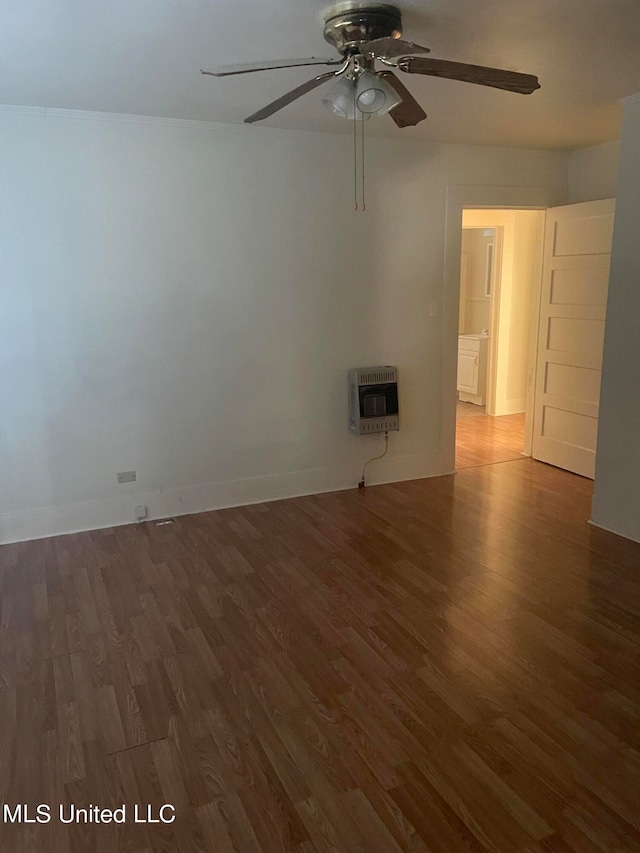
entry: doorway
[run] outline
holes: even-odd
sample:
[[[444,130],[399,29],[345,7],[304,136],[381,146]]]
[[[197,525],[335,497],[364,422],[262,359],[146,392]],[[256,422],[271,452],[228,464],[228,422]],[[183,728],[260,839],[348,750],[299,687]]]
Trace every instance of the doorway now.
[[[544,232],[544,210],[498,209],[463,209],[461,250],[456,421],[456,469],[515,460],[530,452],[527,436],[532,416],[537,313]]]

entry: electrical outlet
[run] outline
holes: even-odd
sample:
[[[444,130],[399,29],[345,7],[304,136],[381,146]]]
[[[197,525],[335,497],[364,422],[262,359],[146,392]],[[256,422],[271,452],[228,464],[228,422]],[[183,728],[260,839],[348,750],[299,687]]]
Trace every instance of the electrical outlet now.
[[[147,507],[144,505],[135,506],[134,513],[135,511],[135,517],[137,521],[143,521],[147,516]]]
[[[133,471],[119,472],[117,475],[117,480],[118,484],[128,483],[136,481],[136,474],[135,470],[131,470]]]

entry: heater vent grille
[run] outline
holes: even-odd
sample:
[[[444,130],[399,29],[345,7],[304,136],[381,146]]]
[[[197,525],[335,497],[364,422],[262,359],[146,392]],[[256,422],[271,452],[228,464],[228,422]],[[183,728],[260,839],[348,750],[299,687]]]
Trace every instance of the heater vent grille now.
[[[391,431],[397,431],[399,427],[398,417],[395,417],[390,419],[372,419],[361,424],[360,434],[375,433]]]
[[[352,369],[349,373],[349,429],[359,435],[399,430],[398,379],[397,367],[383,366]]]
[[[379,367],[377,368],[366,368],[357,370],[357,381],[359,385],[366,384],[397,382],[397,369],[394,367]]]

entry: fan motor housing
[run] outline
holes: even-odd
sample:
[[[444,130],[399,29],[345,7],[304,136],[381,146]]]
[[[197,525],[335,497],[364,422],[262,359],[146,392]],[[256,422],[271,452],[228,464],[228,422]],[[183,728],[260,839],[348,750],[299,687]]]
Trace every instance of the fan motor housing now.
[[[324,38],[343,54],[357,52],[359,45],[376,39],[388,37],[399,38],[402,34],[401,12],[397,7],[386,4],[347,2],[331,8],[325,16]]]

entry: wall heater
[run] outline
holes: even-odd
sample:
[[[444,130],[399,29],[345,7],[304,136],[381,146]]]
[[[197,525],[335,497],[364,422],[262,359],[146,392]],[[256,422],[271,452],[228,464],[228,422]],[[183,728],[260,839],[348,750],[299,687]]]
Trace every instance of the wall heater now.
[[[377,367],[357,368],[349,370],[349,427],[352,432],[359,435],[393,431],[399,430],[398,373],[397,368],[392,366],[379,366]]]

